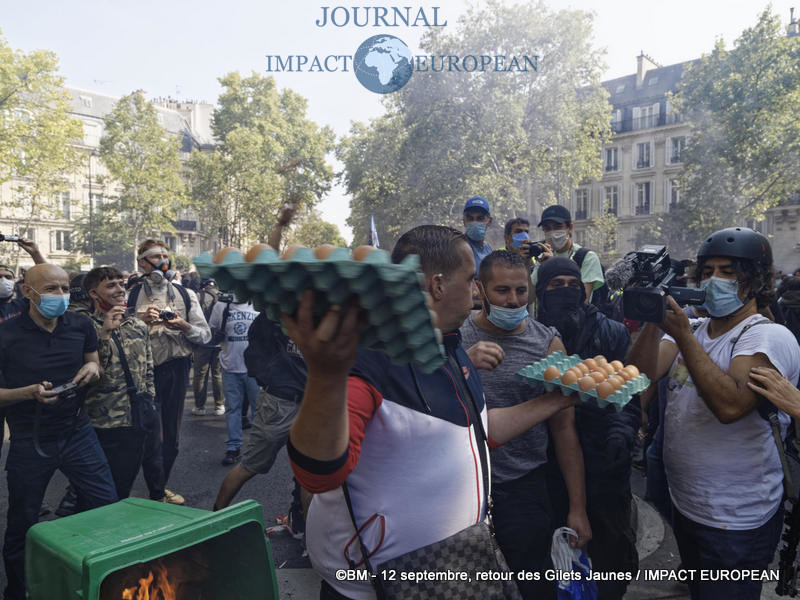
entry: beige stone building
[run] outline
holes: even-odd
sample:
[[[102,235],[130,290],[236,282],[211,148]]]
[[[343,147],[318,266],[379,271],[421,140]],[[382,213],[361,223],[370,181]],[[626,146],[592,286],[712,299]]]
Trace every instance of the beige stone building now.
[[[87,156],[83,171],[66,176],[64,190],[51,199],[49,211],[33,215],[29,206],[14,206],[15,190],[22,182],[13,179],[0,185],[0,234],[17,234],[35,241],[47,261],[56,264],[74,266],[80,261],[82,270],[91,267],[90,257],[77,252],[73,237],[76,221],[119,193],[97,155],[104,128],[104,118],[112,109],[119,98],[76,88],[67,88],[71,98],[71,115],[83,123],[83,138],[78,146]],[[214,145],[210,126],[213,106],[203,102],[181,102],[170,99],[157,99],[152,101],[156,108],[158,121],[168,133],[179,137],[181,141],[181,160],[187,160],[192,150],[210,150]],[[174,224],[175,231],[160,234],[173,252],[191,257],[214,247],[213,235],[203,230],[200,222],[191,210],[183,210]],[[14,264],[16,245],[0,246],[0,255]],[[19,267],[28,267],[33,263],[27,253],[21,252],[18,257]]]
[[[573,214],[576,242],[592,247],[588,234],[592,221],[608,209],[617,216],[619,224],[615,246],[607,246],[605,252],[617,258],[636,248],[635,238],[637,229],[657,215],[669,212],[681,203],[681,192],[678,180],[682,165],[681,154],[689,139],[689,125],[681,121],[670,105],[668,94],[675,91],[689,63],[661,66],[643,53],[637,57],[637,68],[634,74],[603,82],[612,106],[612,140],[603,150],[603,177],[599,180],[586,182],[573,191],[565,204]],[[800,192],[769,211],[763,220],[742,222],[734,225],[749,226],[767,235],[771,242],[777,271],[792,272],[800,266]],[[536,224],[542,209],[532,200],[528,201],[528,213]],[[800,24],[793,19],[788,31],[800,30]]]

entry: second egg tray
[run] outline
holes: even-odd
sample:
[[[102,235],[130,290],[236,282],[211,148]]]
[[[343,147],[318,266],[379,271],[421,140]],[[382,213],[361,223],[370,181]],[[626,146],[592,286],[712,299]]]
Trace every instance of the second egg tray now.
[[[542,383],[548,392],[558,388],[565,397],[577,392],[582,402],[592,401],[602,408],[611,405],[619,412],[631,400],[632,396],[645,390],[650,384],[650,380],[646,375],[642,374],[626,382],[621,389],[605,398],[599,397],[595,388],[587,392],[580,389],[577,383],[569,385],[563,384],[559,376],[549,381],[545,380],[543,373],[549,366],[556,366],[561,374],[583,360],[577,355],[566,356],[562,351],[556,351],[536,363],[524,367],[515,374],[516,378],[527,383],[532,386]]]
[[[256,309],[274,321],[281,321],[281,314],[295,314],[304,290],[310,289],[315,291],[313,314],[317,322],[332,305],[345,305],[354,298],[367,311],[368,326],[362,335],[362,346],[387,353],[396,364],[417,363],[424,372],[432,372],[444,362],[445,354],[421,285],[422,277],[418,270],[418,256],[410,255],[401,264],[393,264],[386,251],[374,250],[361,261],[353,260],[347,248],[336,248],[326,259],[317,259],[310,248],[298,248],[290,258],[281,260],[274,250],[265,247],[250,263],[239,251],[230,250],[218,264],[207,251],[193,260],[201,277],[215,279],[220,290],[234,292],[239,301],[252,301]]]

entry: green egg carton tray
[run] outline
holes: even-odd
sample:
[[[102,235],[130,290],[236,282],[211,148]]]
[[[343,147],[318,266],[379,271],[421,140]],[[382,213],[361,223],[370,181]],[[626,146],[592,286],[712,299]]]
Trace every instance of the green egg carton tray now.
[[[434,327],[431,311],[427,308],[417,255],[410,255],[401,264],[392,264],[388,252],[377,249],[369,253],[363,261],[354,261],[348,248],[337,248],[325,259],[317,259],[310,248],[298,248],[288,260],[282,260],[274,250],[265,247],[252,262],[247,262],[241,252],[230,250],[219,264],[214,263],[211,254],[207,252],[193,259],[201,278],[214,278],[221,290],[235,292],[237,299],[253,302],[255,309],[280,322],[282,313],[294,314],[303,293],[307,289],[315,290],[314,314],[317,319],[324,315],[332,304],[342,304],[355,297],[368,314],[368,325],[362,337],[361,346],[387,353],[396,364],[418,363],[426,374],[444,364],[445,356],[438,331]]]
[[[566,356],[562,351],[556,351],[539,361],[523,368],[515,374],[516,378],[527,383],[532,386],[542,383],[548,392],[554,389],[559,388],[564,396],[577,392],[583,403],[592,400],[601,408],[612,405],[619,413],[630,400],[632,396],[646,389],[650,384],[648,377],[642,374],[624,384],[621,389],[606,398],[600,398],[595,388],[586,393],[580,389],[577,383],[566,385],[562,383],[560,376],[549,381],[544,380],[543,372],[549,367],[555,365],[562,374],[567,370],[584,360],[577,355]]]

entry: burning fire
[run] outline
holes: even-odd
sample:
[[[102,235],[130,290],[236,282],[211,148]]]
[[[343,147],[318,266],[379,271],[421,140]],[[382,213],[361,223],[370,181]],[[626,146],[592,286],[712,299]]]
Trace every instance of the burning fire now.
[[[139,579],[138,586],[127,588],[123,590],[121,600],[176,600],[176,585],[170,581],[169,575],[165,566],[159,562],[154,565],[155,574],[152,569],[146,577]]]

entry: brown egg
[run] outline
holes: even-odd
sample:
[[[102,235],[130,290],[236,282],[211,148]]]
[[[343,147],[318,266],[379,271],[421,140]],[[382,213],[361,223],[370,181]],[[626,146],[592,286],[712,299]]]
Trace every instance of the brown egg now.
[[[614,387],[615,391],[620,390],[625,383],[623,379],[615,375],[608,377],[608,382]]]
[[[577,363],[573,368],[580,372],[581,375],[587,375],[590,371],[590,369],[583,363]]]
[[[603,364],[599,367],[606,373],[607,377],[609,377],[613,375],[615,371],[613,367],[609,364]]]
[[[578,382],[579,387],[581,391],[587,392],[595,388],[597,384],[593,378],[587,375],[581,378]]]
[[[251,247],[248,251],[245,256],[245,260],[248,262],[252,262],[258,257],[262,250],[267,249],[273,249],[269,244],[261,243]]]
[[[596,359],[588,358],[583,361],[583,364],[590,370],[588,371],[593,371],[597,369],[597,363]]]
[[[598,384],[606,380],[606,374],[603,372],[597,371],[593,371],[588,375],[593,378],[596,383]]]
[[[595,355],[594,360],[599,364],[604,364],[608,362],[606,358],[602,355]]]
[[[319,246],[314,250],[314,254],[316,258],[323,260],[328,258],[331,253],[336,249],[336,246],[329,244],[324,244]]]
[[[231,247],[227,247],[220,250],[214,257],[213,262],[216,264],[221,264],[224,259],[229,252],[234,251],[238,252],[238,249]]]
[[[285,260],[290,259],[295,253],[299,249],[304,247],[299,244],[291,244],[285,248],[284,252],[280,257],[280,259]]]
[[[624,367],[628,372],[630,374],[632,379],[639,376],[641,374],[640,373],[637,367],[633,365],[629,365],[625,367]]]
[[[608,382],[605,381],[597,385],[596,389],[599,397],[602,398],[606,398],[612,395],[615,391],[612,385]]]
[[[558,377],[560,377],[560,373],[558,369],[554,364],[544,370],[543,376],[546,381],[550,381]]]
[[[623,369],[618,370],[615,374],[616,378],[617,377],[623,378],[622,379],[627,382],[631,379],[629,372],[623,368]]]
[[[616,371],[622,369],[624,365],[618,360],[614,360],[609,363],[614,369]]]
[[[361,261],[365,259],[371,252],[375,250],[375,247],[367,245],[363,245],[356,248],[353,252],[353,259],[357,261]]]
[[[561,376],[561,383],[568,386],[577,383],[578,377],[573,370],[569,370]]]

